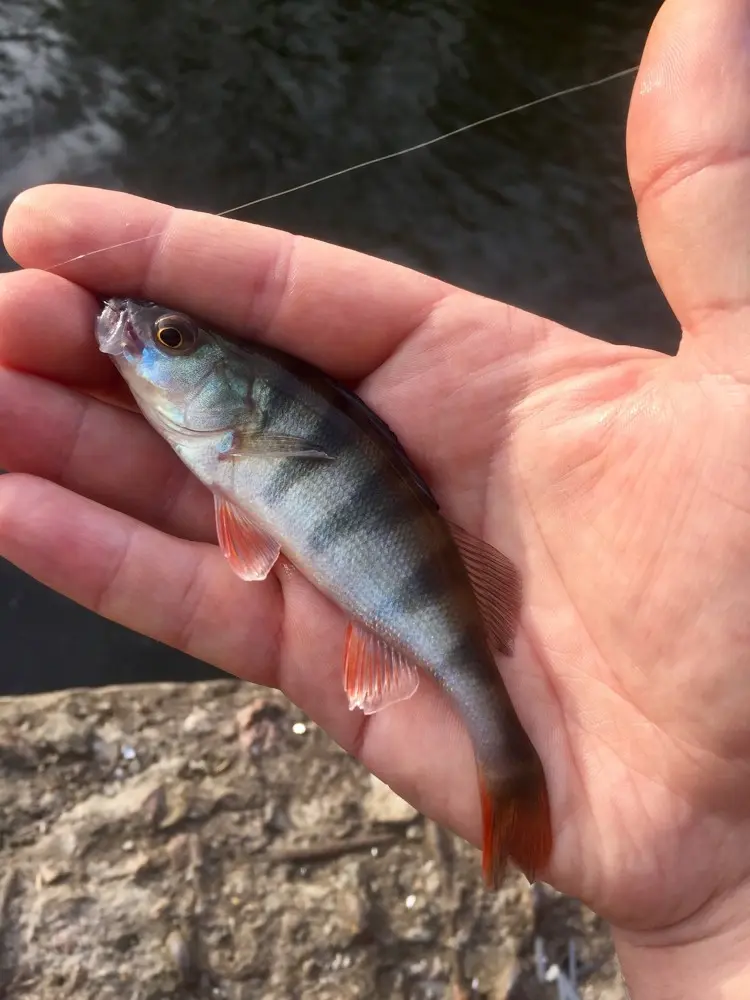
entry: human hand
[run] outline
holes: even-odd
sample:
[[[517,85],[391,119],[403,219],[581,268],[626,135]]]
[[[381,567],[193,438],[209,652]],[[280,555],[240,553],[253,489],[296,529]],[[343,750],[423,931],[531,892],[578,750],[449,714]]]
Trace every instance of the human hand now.
[[[19,474],[0,477],[0,555],[88,607],[247,679],[278,686],[338,741],[421,810],[477,843],[480,817],[471,744],[436,689],[424,683],[413,699],[367,719],[348,711],[341,681],[343,618],[302,577],[281,572],[261,584],[236,579],[215,546],[211,499],[135,412],[94,339],[95,293],[152,298],[234,332],[257,335],[360,385],[360,392],[394,429],[435,491],[447,515],[508,553],[523,568],[525,605],[515,658],[500,665],[509,691],[546,767],[555,827],[555,852],[546,878],[611,920],[633,993],[664,998],[682,976],[679,996],[707,995],[698,973],[732,965],[750,894],[750,693],[745,662],[750,629],[750,350],[743,324],[750,299],[748,174],[750,52],[744,42],[750,22],[748,0],[669,0],[657,19],[635,90],[629,129],[629,163],[647,253],[685,333],[677,358],[603,343],[390,264],[276,231],[169,208],[122,194],[54,186],[25,193],[10,209],[4,234],[9,251],[26,270],[1,277],[0,299],[0,465]],[[39,271],[71,256],[164,229],[167,235],[68,264],[57,273]]]

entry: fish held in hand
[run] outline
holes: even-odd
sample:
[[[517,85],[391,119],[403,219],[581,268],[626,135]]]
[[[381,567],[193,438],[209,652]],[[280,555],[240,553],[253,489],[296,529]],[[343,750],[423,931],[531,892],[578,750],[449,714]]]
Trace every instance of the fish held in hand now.
[[[357,395],[316,368],[281,351],[204,328],[188,316],[154,303],[122,299],[106,301],[96,325],[99,349],[111,356],[144,416],[214,496],[218,543],[234,572],[247,581],[265,580],[281,553],[350,617],[344,648],[344,684],[350,706],[371,714],[415,694],[421,669],[431,674],[452,700],[467,727],[476,756],[483,820],[483,868],[488,885],[498,886],[509,857],[532,879],[548,863],[552,842],[548,796],[542,764],[513,707],[494,660],[493,651],[511,656],[521,601],[520,577],[515,567],[503,554],[443,518],[433,495],[391,430]]]

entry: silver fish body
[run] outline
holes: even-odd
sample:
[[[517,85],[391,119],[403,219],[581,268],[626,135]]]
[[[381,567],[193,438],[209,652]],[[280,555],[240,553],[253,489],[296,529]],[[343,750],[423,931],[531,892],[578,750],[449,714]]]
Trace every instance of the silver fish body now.
[[[267,539],[269,550],[259,557],[264,575],[279,550],[312,582],[350,616],[356,632],[346,654],[346,685],[351,704],[373,712],[414,693],[418,668],[430,672],[458,707],[473,740],[482,785],[485,822],[485,872],[497,884],[502,861],[508,854],[533,871],[549,852],[546,794],[540,760],[519,721],[497,670],[487,633],[501,653],[510,653],[518,610],[519,582],[513,566],[496,552],[443,520],[433,495],[388,427],[353,393],[312,366],[264,345],[241,341],[201,328],[190,318],[152,303],[113,299],[105,305],[96,326],[100,348],[112,357],[145,417],[217,499],[218,536],[231,563],[242,563],[243,524],[250,539]],[[524,830],[522,805],[528,799],[537,811]]]

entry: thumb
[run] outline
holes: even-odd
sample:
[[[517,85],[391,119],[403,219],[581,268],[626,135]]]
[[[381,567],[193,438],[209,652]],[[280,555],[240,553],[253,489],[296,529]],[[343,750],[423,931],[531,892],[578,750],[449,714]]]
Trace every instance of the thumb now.
[[[653,25],[635,86],[628,122],[628,163],[645,248],[654,272],[683,329],[682,352],[696,352],[708,369],[750,377],[750,331],[744,329],[750,314],[750,19],[750,0],[666,0]]]

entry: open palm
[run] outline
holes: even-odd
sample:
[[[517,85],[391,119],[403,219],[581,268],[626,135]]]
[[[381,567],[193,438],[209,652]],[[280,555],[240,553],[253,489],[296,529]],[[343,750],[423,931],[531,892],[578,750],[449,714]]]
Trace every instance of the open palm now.
[[[642,932],[694,919],[749,880],[750,694],[745,663],[750,630],[750,353],[743,323],[750,301],[748,171],[749,114],[742,105],[750,79],[750,59],[736,29],[744,4],[673,0],[660,12],[641,71],[631,114],[629,161],[647,252],[685,332],[678,358],[602,343],[390,264],[272,230],[183,212],[121,194],[61,187],[36,189],[16,201],[6,222],[5,244],[26,270],[2,277],[0,290],[0,465],[20,474],[0,478],[0,553],[53,587],[105,615],[243,677],[279,686],[343,745],[422,810],[476,841],[480,818],[471,745],[439,691],[424,682],[415,698],[367,720],[347,710],[341,677],[344,618],[301,577],[283,568],[261,585],[237,580],[216,549],[210,497],[128,404],[110,362],[95,349],[93,292],[149,297],[236,332],[261,337],[352,381],[402,439],[449,516],[505,551],[523,568],[525,604],[515,658],[501,664],[511,696],[545,763],[557,842],[548,878],[620,926]],[[68,264],[59,274],[39,271],[75,254],[164,230],[166,235]],[[722,50],[713,68],[706,52]]]

